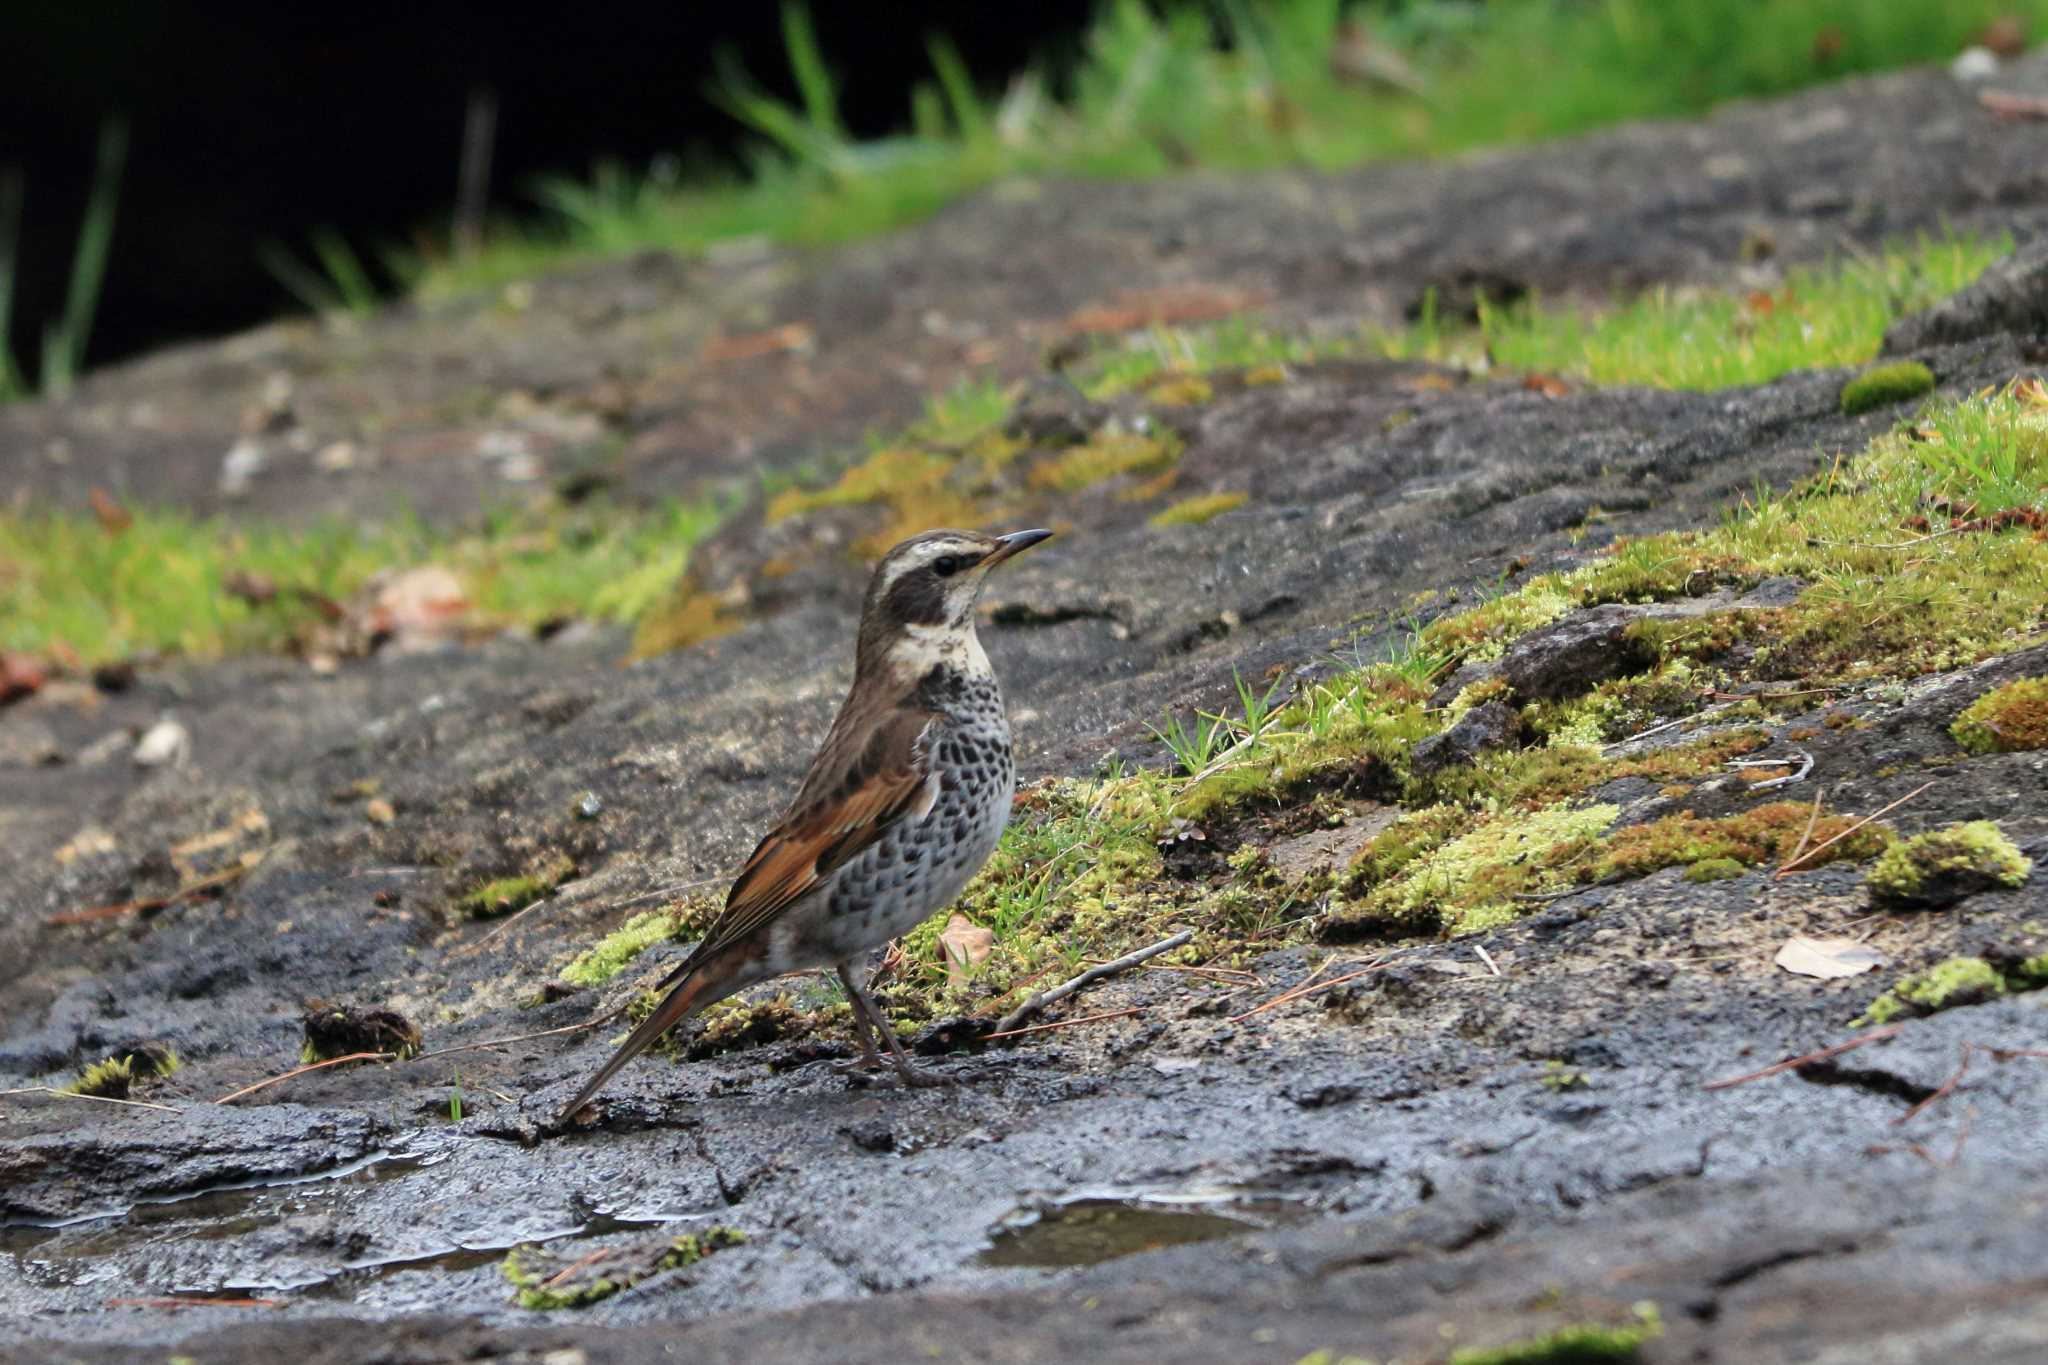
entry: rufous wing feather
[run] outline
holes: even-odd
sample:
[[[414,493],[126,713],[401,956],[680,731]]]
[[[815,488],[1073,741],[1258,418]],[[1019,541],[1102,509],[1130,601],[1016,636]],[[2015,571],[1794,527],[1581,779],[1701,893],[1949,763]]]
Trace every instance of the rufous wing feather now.
[[[687,959],[660,984],[669,991],[652,1015],[640,1024],[562,1113],[564,1121],[582,1107],[626,1063],[687,1016],[745,984],[739,971],[746,962],[766,953],[756,936],[786,909],[820,887],[832,872],[867,848],[900,819],[928,814],[938,793],[924,742],[933,716],[922,710],[903,706],[874,726],[866,745],[847,753],[834,748],[850,718],[843,712],[804,787],[781,823],[761,841],[736,878],[722,913]]]

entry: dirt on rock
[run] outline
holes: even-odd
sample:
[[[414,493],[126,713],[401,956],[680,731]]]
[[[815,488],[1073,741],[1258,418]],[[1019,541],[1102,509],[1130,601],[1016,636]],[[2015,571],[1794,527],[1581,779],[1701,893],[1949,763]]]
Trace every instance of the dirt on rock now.
[[[1431,1360],[1579,1326],[1658,1327],[1643,1360],[2035,1359],[2044,1334],[2048,991],[1951,1010],[1768,1076],[1748,1073],[1845,1042],[1876,981],[1797,978],[1770,965],[1788,936],[1864,933],[1898,967],[2047,950],[2048,876],[1875,925],[1858,868],[1692,882],[1678,869],[1558,896],[1525,919],[1469,938],[1346,949],[1357,978],[1287,1006],[1253,1012],[1318,969],[1299,948],[1253,961],[1256,983],[1135,970],[1090,988],[1090,1009],[1142,1011],[940,1060],[963,1084],[908,1092],[849,1083],[810,1040],[627,1069],[595,1116],[562,1128],[551,1116],[607,1049],[607,1029],[573,1032],[675,960],[664,943],[604,990],[561,990],[562,965],[641,907],[722,881],[796,783],[848,679],[857,581],[838,546],[811,545],[804,573],[717,640],[626,666],[603,631],[348,664],[329,677],[274,658],[147,668],[119,691],[51,683],[0,718],[0,1089],[47,1084],[144,1039],[170,1044],[184,1065],[131,1093],[145,1107],[14,1093],[0,1110],[0,1359],[223,1361],[780,1359]],[[1746,239],[1791,262],[1936,224],[2025,231],[2048,222],[2048,128],[1995,122],[1943,72],[1914,72],[1538,150],[1324,179],[1002,188],[902,236],[818,260],[629,261],[542,278],[528,294],[414,307],[338,329],[288,324],[99,375],[67,403],[0,410],[0,477],[29,502],[119,496],[290,518],[410,490],[428,515],[464,515],[503,475],[482,438],[516,427],[551,481],[587,459],[624,489],[661,492],[796,466],[979,364],[1017,373],[1104,299],[1259,295],[1279,319],[1351,326],[1480,267],[1549,294],[1733,277]],[[1182,489],[1248,495],[1206,525],[1163,527],[1104,497],[992,584],[984,638],[1013,705],[1025,777],[1088,772],[1111,753],[1156,763],[1146,729],[1168,705],[1212,705],[1243,677],[1384,645],[1414,598],[1586,561],[1617,535],[1710,524],[1742,490],[1793,483],[1886,430],[1897,413],[1841,414],[1839,370],[1728,392],[1528,391],[1393,364],[1331,363],[1180,412]],[[1798,798],[1869,812],[1931,783],[1889,819],[1903,832],[1994,816],[2037,865],[2048,859],[2048,754],[1961,758],[1946,726],[1986,688],[2048,669],[2039,644],[1974,669],[1764,723],[1770,752],[1812,755]],[[565,1265],[718,1225],[747,1240],[573,1310],[519,1308],[504,1253],[537,1242]],[[297,1064],[315,1002],[392,1012],[419,1028],[419,1056],[325,1068],[216,1104]],[[1993,319],[1911,350],[1953,397],[2028,373],[2040,341]],[[760,584],[779,553],[753,509],[713,554],[727,581]],[[503,920],[462,914],[464,894],[545,867],[550,894]],[[175,761],[143,769],[106,743],[173,716],[187,737]],[[219,491],[222,452],[245,435],[274,453],[241,495]],[[1674,798],[1643,782],[1601,794],[1635,823],[1672,811]],[[378,426],[377,460],[321,473],[318,452]],[[1703,816],[1755,799],[1731,776],[1685,794]],[[1063,396],[1034,404],[1032,440],[1061,440]],[[2008,82],[2048,88],[2039,57]]]

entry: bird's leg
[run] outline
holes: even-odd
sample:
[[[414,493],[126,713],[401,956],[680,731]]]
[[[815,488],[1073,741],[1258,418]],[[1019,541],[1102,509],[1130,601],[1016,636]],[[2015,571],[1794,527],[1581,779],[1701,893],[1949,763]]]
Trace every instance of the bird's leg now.
[[[867,992],[857,983],[846,965],[842,964],[836,970],[854,1005],[856,1021],[864,1013],[879,1031],[889,1050],[891,1062],[905,1086],[929,1086],[946,1084],[949,1079],[919,1068],[913,1064],[886,1019]],[[868,1038],[867,1029],[864,1022],[860,1028],[864,1044],[869,1048],[869,1056],[874,1057],[872,1042]]]
[[[851,1015],[862,1050],[862,1057],[857,1061],[838,1064],[835,1070],[846,1071],[874,1069],[882,1063],[868,1019],[865,997],[855,986],[848,967],[842,963],[837,969],[838,976],[846,988],[851,1006]]]

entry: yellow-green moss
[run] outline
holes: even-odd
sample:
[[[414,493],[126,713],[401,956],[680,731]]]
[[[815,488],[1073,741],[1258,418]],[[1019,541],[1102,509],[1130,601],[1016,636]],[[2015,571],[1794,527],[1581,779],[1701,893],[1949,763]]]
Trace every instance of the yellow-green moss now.
[[[695,898],[680,904],[633,915],[612,933],[578,955],[560,973],[562,979],[576,985],[590,987],[602,985],[618,975],[634,958],[658,942],[701,933],[716,905],[711,902]]]
[[[1028,481],[1033,488],[1066,493],[1076,492],[1121,475],[1159,472],[1170,467],[1180,458],[1178,443],[1166,435],[1145,435],[1108,429],[1098,433],[1086,443],[1071,448],[1033,467]]]
[[[151,1042],[109,1056],[84,1068],[76,1079],[59,1088],[64,1092],[106,1098],[126,1098],[132,1086],[141,1081],[169,1076],[181,1068],[182,1062],[174,1049]]]
[[[1241,492],[1222,492],[1187,498],[1176,502],[1152,516],[1149,524],[1158,527],[1203,524],[1244,504],[1249,495]]]
[[[676,918],[668,911],[654,910],[632,916],[622,926],[576,957],[560,972],[561,978],[573,984],[589,987],[606,983],[649,946],[672,937],[677,927]]]
[[[1515,899],[1571,885],[1571,866],[1592,848],[1620,811],[1612,804],[1577,806],[1560,804],[1529,812],[1482,816],[1473,828],[1439,847],[1413,857],[1396,876],[1373,888],[1359,901],[1333,912],[1332,920],[1362,927],[1376,922],[1406,933],[1438,928],[1453,935],[1481,931],[1509,921],[1529,907]]]
[[[125,1099],[135,1078],[132,1063],[128,1057],[106,1059],[86,1066],[76,1079],[60,1088],[62,1092],[103,1098]]]
[[[1840,409],[1846,415],[1854,416],[1880,407],[1898,403],[1926,394],[1935,387],[1935,377],[1925,364],[1914,361],[1904,361],[1871,368],[1845,384],[1840,393]]]
[[[517,1290],[516,1300],[522,1308],[538,1311],[581,1308],[599,1302],[658,1273],[688,1267],[721,1250],[744,1244],[748,1238],[738,1229],[720,1225],[697,1233],[676,1237],[662,1254],[630,1261],[631,1249],[622,1250],[619,1268],[600,1274],[593,1265],[590,1279],[575,1278],[576,1261],[563,1265],[560,1258],[532,1245],[513,1248],[501,1264],[501,1272]]]
[[[1208,380],[1196,374],[1170,371],[1148,385],[1145,391],[1149,400],[1163,406],[1191,406],[1209,402],[1213,397],[1213,389]]]
[[[1998,886],[2017,887],[2025,882],[2033,869],[2030,861],[1990,820],[1958,823],[1891,845],[1872,867],[1866,880],[1873,902],[1888,908],[1939,908],[1980,890]]]
[[[1964,749],[1975,754],[2037,750],[2048,748],[2048,675],[2019,679],[1986,692],[1961,713],[1951,727],[1951,734]]]
[[[1685,874],[1686,880],[1696,883],[1705,883],[1733,878],[1747,871],[1747,866],[1736,858],[1722,856],[1702,859],[1690,865]]]
[[[938,487],[952,470],[955,461],[942,454],[916,448],[893,446],[874,451],[866,460],[847,469],[834,484],[820,490],[787,489],[770,499],[763,515],[770,524],[821,508],[873,502]]]
[[[573,862],[563,855],[553,854],[546,857],[530,871],[518,875],[493,879],[479,885],[457,898],[455,907],[462,915],[477,919],[493,918],[523,909],[546,897],[575,871]]]
[[[638,660],[713,640],[736,629],[744,620],[735,603],[704,590],[694,577],[686,573],[666,599],[648,611],[637,623],[628,659]]]
[[[135,1083],[170,1074],[182,1066],[177,1053],[159,1044],[150,1045],[120,1053],[85,1067],[73,1083],[56,1088],[70,1095],[95,1095],[101,1099],[125,1099]]]
[[[1623,1325],[1573,1324],[1531,1340],[1493,1348],[1465,1348],[1452,1352],[1449,1365],[1619,1365],[1641,1359],[1641,1347],[1663,1334],[1662,1320],[1655,1304],[1646,1300],[1633,1306],[1633,1321]]]
[[[1845,816],[1823,815],[1814,821],[1811,803],[1777,802],[1724,818],[1701,818],[1688,811],[1645,824],[1626,827],[1611,834],[1586,864],[1587,880],[1642,877],[1663,868],[1726,860],[1747,867],[1787,859],[1811,824],[1810,849],[1846,831],[1855,821]],[[1869,825],[1817,853],[1800,866],[1809,868],[1840,859],[1862,859],[1876,856],[1885,847],[1885,835],[1879,826]]]
[[[1954,1007],[1979,1003],[2006,994],[2009,986],[2004,976],[1984,958],[1955,956],[1925,970],[1902,978],[1876,999],[1856,1022],[1858,1026],[1885,1024],[1897,1018],[1931,1014]]]

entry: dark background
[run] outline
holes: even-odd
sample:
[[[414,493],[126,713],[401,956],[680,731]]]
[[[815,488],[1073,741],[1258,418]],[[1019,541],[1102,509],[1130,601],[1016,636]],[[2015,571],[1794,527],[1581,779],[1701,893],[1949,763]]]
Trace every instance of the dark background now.
[[[446,241],[468,92],[487,86],[499,100],[490,197],[494,213],[533,213],[524,187],[543,172],[585,173],[596,159],[613,155],[642,170],[656,153],[694,151],[729,160],[746,133],[704,96],[718,48],[729,47],[759,84],[793,98],[777,5],[760,0],[516,7],[479,3],[226,5],[0,0],[0,168],[19,167],[27,179],[12,335],[15,355],[32,368],[42,320],[59,312],[104,117],[124,114],[130,137],[109,268],[87,360],[98,364],[169,341],[225,333],[299,307],[256,257],[262,242],[280,242],[304,259],[313,228],[338,228],[369,264],[380,244],[409,242],[420,229]],[[924,37],[948,33],[987,93],[998,92],[1013,72],[1034,61],[1060,70],[1076,55],[1093,0],[1008,5],[932,0],[895,5],[813,0],[812,21],[840,86],[842,115],[856,136],[871,137],[907,126],[910,87],[931,75]]]

